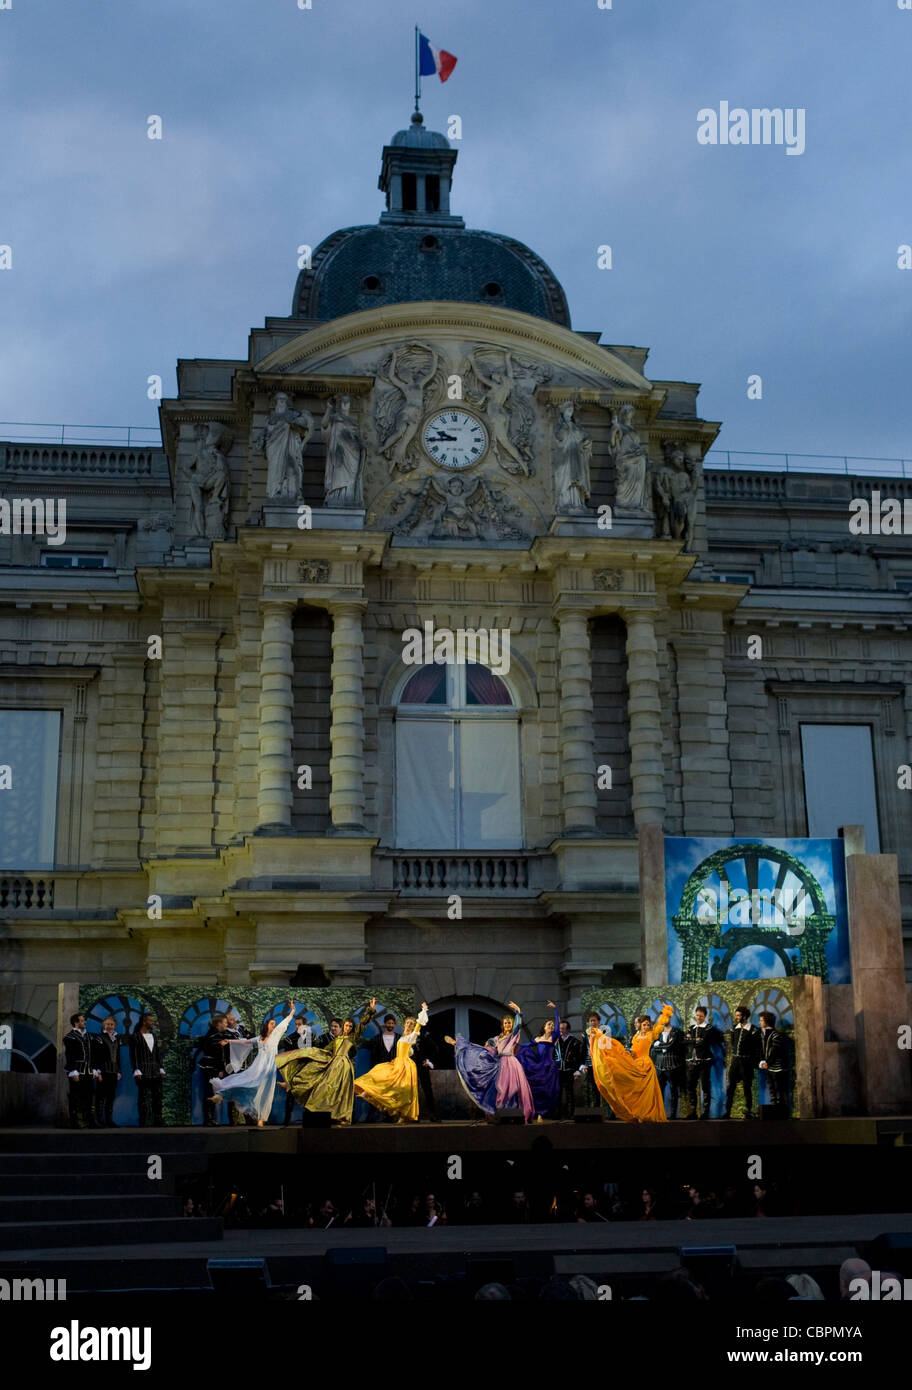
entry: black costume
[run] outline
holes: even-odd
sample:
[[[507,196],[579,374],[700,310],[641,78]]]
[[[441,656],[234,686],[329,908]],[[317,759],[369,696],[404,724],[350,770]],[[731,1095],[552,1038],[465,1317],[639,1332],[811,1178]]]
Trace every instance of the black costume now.
[[[685,1038],[681,1028],[671,1027],[666,1038],[664,1031],[660,1033],[650,1050],[651,1058],[655,1067],[664,1104],[666,1086],[670,1087],[671,1114],[670,1119],[677,1119],[680,1095],[685,1086]]]
[[[162,1094],[161,1057],[157,1038],[152,1033],[153,1043],[151,1051],[146,1041],[149,1034],[143,1034],[138,1027],[131,1035],[129,1047],[131,1063],[134,1073],[138,1071],[140,1075],[134,1077],[137,1085],[137,1099],[138,1125],[143,1128],[148,1122],[157,1127],[162,1126]],[[151,1113],[151,1121],[147,1118]]]
[[[116,1033],[111,1035],[104,1031],[91,1035],[91,1046],[92,1066],[94,1071],[100,1073],[100,1079],[96,1079],[95,1098],[95,1116],[97,1124],[101,1127],[114,1127],[113,1109],[118,1076],[120,1069],[120,1040]]]
[[[427,1115],[431,1122],[439,1122],[433,1090],[432,1081],[433,1069],[438,1061],[438,1045],[425,1027],[421,1029],[417,1041],[412,1045],[411,1056],[416,1066],[419,1085],[419,1120]],[[424,1066],[425,1061],[429,1062],[431,1066]]]
[[[730,1118],[737,1084],[741,1083],[746,1105],[746,1118],[751,1118],[753,1109],[753,1089],[755,1070],[760,1057],[761,1045],[760,1029],[750,1023],[747,1027],[736,1026],[731,1032],[730,1043],[729,1066],[725,1105],[725,1118]]]
[[[203,1079],[204,1125],[213,1126],[217,1124],[211,1103],[213,1092],[211,1084],[213,1077],[224,1075],[230,1060],[230,1054],[227,1044],[234,1039],[228,1029],[219,1030],[211,1026],[200,1045],[199,1070]]]
[[[558,1035],[554,1042],[556,1060],[558,1061],[560,1094],[558,1114],[559,1118],[573,1118],[575,1114],[575,1104],[574,1083],[576,1074],[587,1058],[587,1050],[582,1039],[570,1032],[565,1036]]]
[[[68,1088],[68,1104],[70,1125],[77,1128],[92,1127],[95,1123],[92,1114],[93,1087],[91,1039],[87,1032],[80,1033],[73,1027],[63,1038],[65,1066],[69,1081]]]
[[[686,1033],[687,1047],[686,1070],[687,1090],[693,1118],[697,1117],[697,1097],[698,1085],[702,1092],[702,1106],[701,1119],[708,1119],[711,1099],[711,1077],[714,1049],[720,1042],[718,1031],[710,1022],[702,1024],[692,1023]]]
[[[279,1044],[279,1051],[297,1051],[306,1046],[321,1047],[326,1045],[326,1039],[317,1037],[313,1029],[311,1029],[312,1040],[308,1045],[305,1034],[303,1040],[296,1028],[286,1033]],[[296,1102],[292,1091],[288,1088],[285,1092],[284,1126],[290,1125],[293,1111]]]
[[[770,1102],[774,1105],[788,1108],[789,1100],[789,1046],[785,1034],[775,1029],[761,1030],[761,1051],[763,1060],[767,1062],[766,1074],[769,1086]]]

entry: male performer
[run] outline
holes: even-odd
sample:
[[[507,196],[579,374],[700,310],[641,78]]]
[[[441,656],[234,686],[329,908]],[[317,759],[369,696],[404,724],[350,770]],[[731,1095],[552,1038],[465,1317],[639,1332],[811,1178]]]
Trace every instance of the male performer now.
[[[303,1016],[298,1016],[295,1022],[295,1028],[291,1034],[286,1033],[279,1045],[279,1050],[286,1051],[295,1051],[314,1046],[313,1029]],[[292,1092],[286,1088],[285,1099],[285,1110],[283,1128],[290,1125],[295,1099]],[[316,1045],[322,1045],[322,1041]]]
[[[416,1066],[419,1085],[419,1121],[426,1118],[431,1122],[439,1123],[432,1083],[432,1076],[438,1057],[438,1045],[429,1032],[427,1026],[423,1026],[411,1051],[412,1059]]]
[[[585,1104],[589,1108],[597,1107],[600,1111],[600,1118],[607,1116],[613,1119],[613,1114],[598,1090],[594,1081],[590,1054],[593,1034],[603,1026],[599,1013],[593,1012],[588,1016],[585,1034],[585,1050],[584,1063],[580,1069],[585,1078],[584,1087]]]
[[[555,1052],[559,1069],[560,1095],[558,1117],[572,1119],[575,1114],[574,1080],[584,1064],[586,1053],[582,1039],[571,1032],[569,1021],[562,1018],[560,1022],[559,1035],[555,1042]]]
[[[396,1019],[394,1014],[388,1012],[384,1017],[381,1031],[363,1044],[369,1055],[370,1069],[377,1065],[395,1060],[397,1044],[401,1033],[396,1031]],[[372,1123],[388,1121],[388,1117],[370,1104],[364,1122]]]
[[[96,1080],[95,1099],[95,1116],[98,1127],[114,1127],[113,1110],[116,1088],[121,1078],[120,1067],[120,1041],[116,1032],[116,1022],[112,1015],[103,1020],[101,1032],[91,1035],[92,1065]]]
[[[226,1015],[218,1014],[212,1018],[209,1030],[202,1040],[199,1061],[199,1070],[203,1079],[204,1125],[213,1126],[218,1124],[211,1101],[213,1094],[211,1082],[214,1076],[222,1077],[226,1075],[230,1059],[228,1023]],[[236,1107],[229,1101],[228,1114],[232,1121]]]
[[[248,1039],[252,1036],[246,1026],[239,1022],[237,1015],[233,1012],[229,1012],[226,1017],[227,1023],[227,1031],[231,1040],[243,1040]]]
[[[93,1082],[91,1041],[86,1031],[84,1014],[76,1013],[70,1017],[71,1029],[63,1038],[65,1065],[69,1081],[68,1096],[69,1121],[72,1128],[96,1127],[92,1116]]]
[[[670,1110],[669,1119],[677,1121],[680,1094],[685,1085],[685,1039],[682,1030],[674,1026],[670,1020],[650,1048],[652,1061],[655,1067],[664,1104],[666,1085],[670,1091]]]
[[[137,1088],[138,1125],[143,1128],[147,1122],[147,1115],[151,1113],[151,1123],[155,1128],[163,1125],[162,1110],[162,1079],[166,1074],[161,1065],[161,1057],[157,1039],[154,1032],[154,1016],[150,1013],[144,1013],[140,1023],[130,1038],[130,1056]]]
[[[788,1043],[785,1034],[775,1028],[776,1018],[772,1012],[766,1011],[760,1013],[761,1045],[762,1060],[758,1064],[767,1076],[771,1104],[784,1108],[786,1117],[790,1118],[789,1103],[789,1052]]]
[[[694,1021],[687,1030],[687,1048],[686,1071],[688,1096],[691,1109],[690,1119],[697,1120],[697,1096],[698,1084],[702,1092],[702,1110],[698,1118],[706,1121],[709,1117],[711,1098],[711,1075],[713,1063],[713,1048],[720,1041],[718,1031],[708,1020],[707,1009],[698,1005],[694,1012]]]
[[[760,1058],[761,1044],[761,1034],[759,1029],[750,1023],[750,1010],[745,1006],[738,1006],[735,1011],[736,1022],[730,1037],[730,1055],[724,1118],[730,1119],[737,1083],[741,1083],[746,1106],[745,1119],[752,1119],[754,1072]]]

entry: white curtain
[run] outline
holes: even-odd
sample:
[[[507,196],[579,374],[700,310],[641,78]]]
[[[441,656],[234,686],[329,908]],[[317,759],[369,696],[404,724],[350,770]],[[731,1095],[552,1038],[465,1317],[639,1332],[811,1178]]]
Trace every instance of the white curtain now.
[[[396,843],[401,848],[453,850],[456,846],[454,747],[454,724],[443,720],[399,719],[396,726]]]
[[[469,849],[484,848],[509,849],[522,847],[518,724],[513,720],[463,720],[460,726],[460,777],[462,834],[461,847]]]
[[[0,792],[0,869],[38,871],[53,868],[55,860],[58,770],[61,716],[57,711],[18,709],[0,709],[0,764],[11,766],[13,786]]]

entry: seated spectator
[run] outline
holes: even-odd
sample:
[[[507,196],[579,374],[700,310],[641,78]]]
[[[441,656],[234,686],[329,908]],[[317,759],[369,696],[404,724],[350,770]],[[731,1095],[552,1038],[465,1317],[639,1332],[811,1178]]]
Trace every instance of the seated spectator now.
[[[643,1188],[641,1195],[641,1210],[639,1218],[640,1221],[655,1221],[659,1218],[657,1214],[657,1200],[655,1190]]]
[[[433,1193],[428,1193],[424,1199],[423,1207],[424,1225],[429,1228],[439,1225],[447,1225],[447,1220],[444,1206],[435,1197]]]
[[[865,1261],[859,1258],[849,1258],[842,1263],[839,1272],[839,1296],[842,1301],[850,1300],[852,1296],[851,1285],[854,1280],[861,1279],[870,1284],[872,1273],[871,1266]]]
[[[487,1223],[487,1209],[481,1193],[475,1190],[468,1194],[463,1203],[462,1214],[462,1223],[468,1225],[483,1224]]]
[[[787,1276],[786,1282],[790,1284],[795,1291],[791,1297],[790,1301],[800,1300],[805,1301],[824,1301],[824,1296],[817,1281],[807,1273],[798,1273]]]
[[[596,1223],[604,1219],[599,1212],[596,1197],[592,1192],[584,1192],[577,1205],[575,1219],[576,1223]]]
[[[481,1286],[476,1292],[474,1296],[474,1301],[511,1301],[511,1295],[507,1287],[502,1284],[492,1282]]]

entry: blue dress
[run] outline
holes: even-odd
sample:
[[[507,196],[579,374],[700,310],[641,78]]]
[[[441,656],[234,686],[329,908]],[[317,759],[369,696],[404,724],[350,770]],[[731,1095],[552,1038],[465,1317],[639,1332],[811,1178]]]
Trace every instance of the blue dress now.
[[[493,1115],[496,1110],[496,1094],[500,1065],[500,1057],[488,1048],[472,1043],[459,1034],[455,1042],[455,1062],[457,1074],[461,1083],[474,1104],[487,1114]]]
[[[520,1046],[517,1055],[525,1073],[532,1093],[535,1113],[544,1117],[549,1115],[558,1108],[560,1089],[560,1072],[554,1043],[533,1041]],[[553,1038],[559,1037],[560,1019],[556,1008],[555,1014]]]

